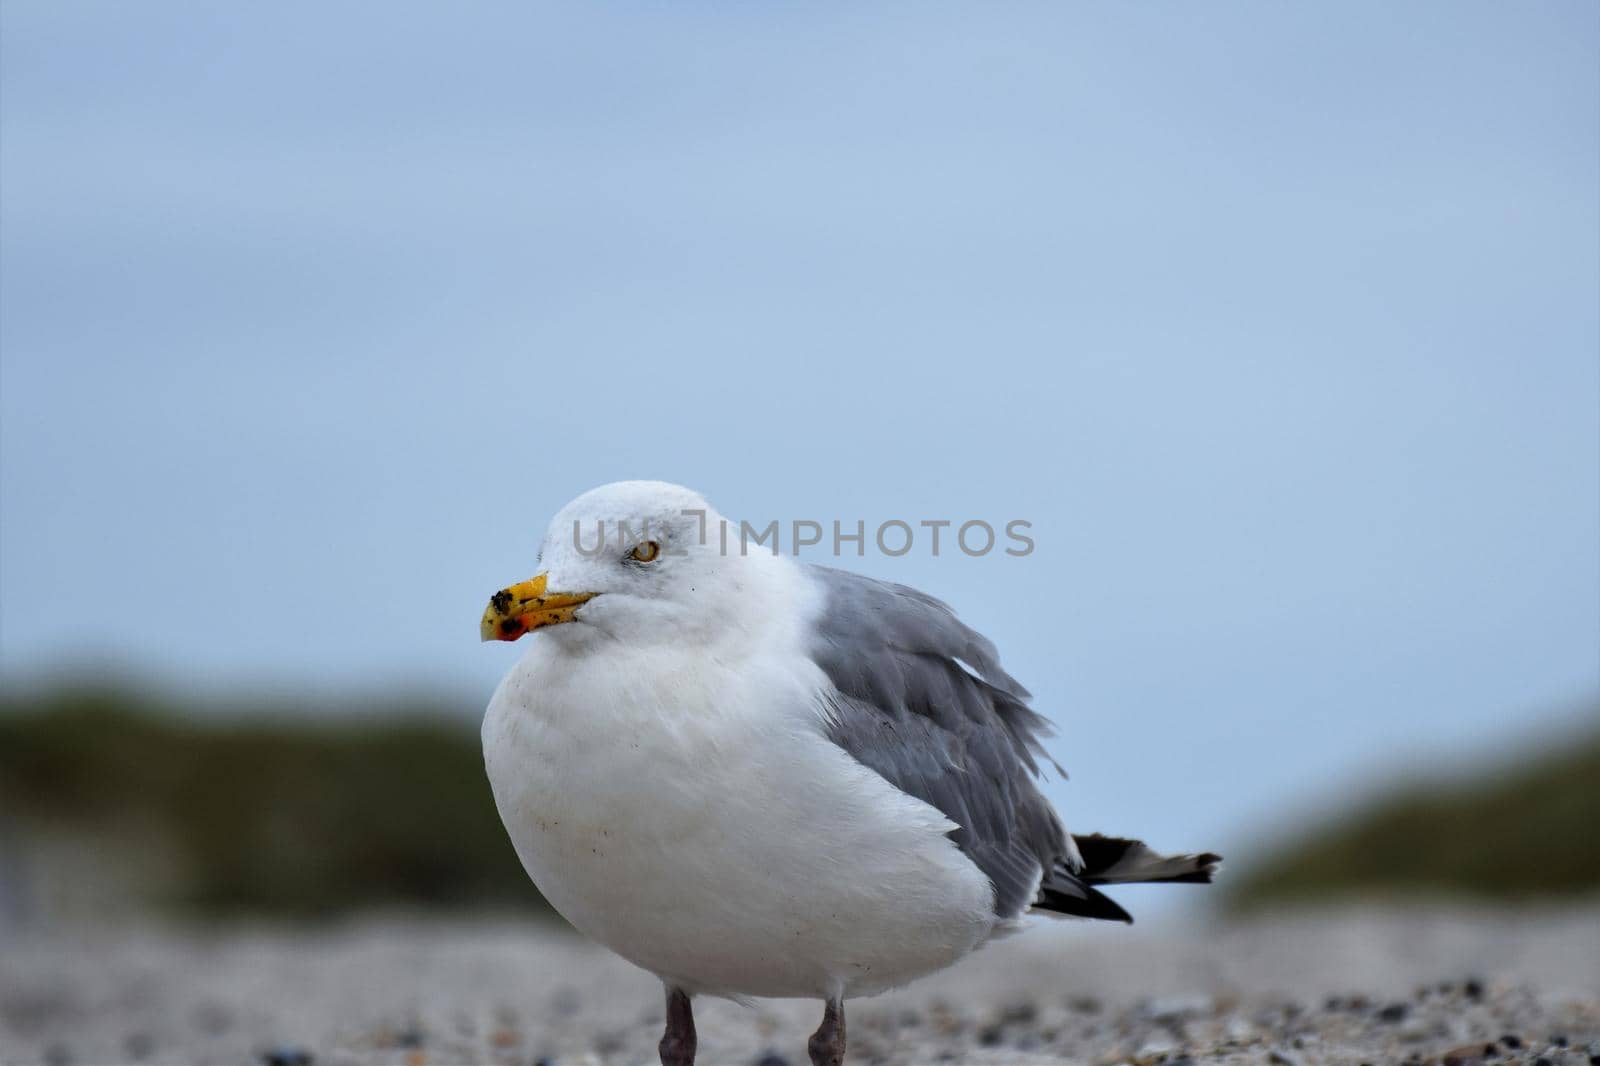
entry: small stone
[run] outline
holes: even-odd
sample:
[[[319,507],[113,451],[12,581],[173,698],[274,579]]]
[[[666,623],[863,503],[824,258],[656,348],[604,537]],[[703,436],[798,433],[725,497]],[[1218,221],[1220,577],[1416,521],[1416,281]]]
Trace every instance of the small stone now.
[[[299,1047],[282,1045],[261,1053],[260,1060],[263,1066],[312,1066],[315,1057],[307,1050]]]
[[[1482,1049],[1475,1045],[1468,1045],[1444,1052],[1439,1059],[1441,1066],[1476,1066],[1481,1063],[1483,1058]]]
[[[1539,1056],[1534,1061],[1534,1066],[1555,1066],[1554,1061],[1544,1056]]]
[[[1395,1002],[1384,1007],[1377,1012],[1378,1020],[1385,1023],[1397,1023],[1405,1019],[1409,1013],[1410,1009],[1408,1005],[1402,1002]]]
[[[1290,1052],[1279,1050],[1274,1050],[1269,1053],[1269,1057],[1268,1061],[1275,1066],[1300,1066],[1300,1060]]]
[[[1477,1001],[1482,999],[1484,992],[1484,987],[1482,981],[1476,978],[1470,978],[1463,984],[1463,990],[1470,1000]]]
[[[998,1025],[990,1025],[981,1030],[978,1037],[981,1045],[985,1047],[994,1047],[1000,1045],[1003,1040],[1003,1029]]]
[[[1098,999],[1088,996],[1073,997],[1068,1002],[1068,1006],[1073,1012],[1084,1014],[1098,1014],[1102,1009],[1102,1004]]]
[[[1027,1025],[1032,1024],[1038,1019],[1038,1005],[1028,1001],[1021,1001],[1008,1006],[1002,1011],[1001,1022],[1005,1024],[1014,1024]]]
[[[790,1066],[789,1060],[783,1055],[775,1050],[768,1050],[755,1062],[754,1066]]]
[[[1519,1049],[1522,1045],[1522,1040],[1515,1034],[1504,1034],[1499,1038],[1499,1042],[1505,1046],[1512,1049]]]

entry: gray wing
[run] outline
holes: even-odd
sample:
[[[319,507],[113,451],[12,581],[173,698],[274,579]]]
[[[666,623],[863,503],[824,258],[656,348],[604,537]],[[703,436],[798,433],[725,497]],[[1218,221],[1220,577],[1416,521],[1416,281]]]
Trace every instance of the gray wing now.
[[[934,806],[958,826],[951,838],[994,883],[997,915],[1009,918],[1034,905],[1086,914],[1111,903],[1073,875],[1079,861],[1057,815],[1035,786],[1039,759],[1048,759],[1039,739],[1050,731],[1047,721],[1028,706],[1029,693],[1000,666],[994,644],[958,620],[946,604],[911,588],[821,566],[808,566],[807,571],[823,588],[826,602],[811,637],[810,654],[834,685],[827,729],[831,740],[898,788]]]

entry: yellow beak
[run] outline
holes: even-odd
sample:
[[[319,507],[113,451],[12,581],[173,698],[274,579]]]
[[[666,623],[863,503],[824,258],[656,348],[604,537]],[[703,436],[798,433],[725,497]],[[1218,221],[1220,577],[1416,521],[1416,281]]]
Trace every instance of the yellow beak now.
[[[480,623],[480,634],[483,641],[495,640],[512,641],[537,628],[572,621],[578,606],[593,598],[597,593],[551,593],[547,591],[547,574],[540,574],[533,578],[501,590],[492,596]]]

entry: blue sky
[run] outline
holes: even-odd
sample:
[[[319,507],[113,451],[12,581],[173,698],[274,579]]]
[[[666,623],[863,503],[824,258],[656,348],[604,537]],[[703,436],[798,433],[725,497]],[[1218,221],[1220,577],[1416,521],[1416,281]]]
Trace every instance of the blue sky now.
[[[529,574],[546,519],[571,496],[604,480],[652,476],[694,485],[727,514],[754,518],[1030,520],[1039,549],[1027,558],[870,557],[845,564],[929,589],[991,635],[1062,733],[1053,746],[1073,781],[1052,786],[1070,825],[1145,833],[1162,845],[1245,846],[1287,815],[1351,800],[1374,777],[1432,771],[1540,729],[1600,688],[1600,16],[1592,4],[856,5],[180,6],[7,2],[0,28],[0,670],[12,678],[92,664],[191,685],[438,686],[482,699],[519,649],[478,644],[475,624],[488,592]]]

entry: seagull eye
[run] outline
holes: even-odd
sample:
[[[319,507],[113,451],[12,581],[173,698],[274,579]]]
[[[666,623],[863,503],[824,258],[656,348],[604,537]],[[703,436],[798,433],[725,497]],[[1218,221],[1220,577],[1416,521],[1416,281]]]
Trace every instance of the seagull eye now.
[[[649,563],[655,561],[660,556],[660,546],[657,541],[652,540],[643,542],[634,548],[629,554],[629,558],[642,563]]]

